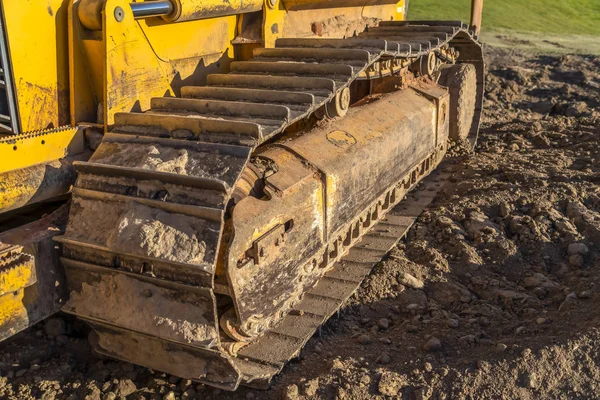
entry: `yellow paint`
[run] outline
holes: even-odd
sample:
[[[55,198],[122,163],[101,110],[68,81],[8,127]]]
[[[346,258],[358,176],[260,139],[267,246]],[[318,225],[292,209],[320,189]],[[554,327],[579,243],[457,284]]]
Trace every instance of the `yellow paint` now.
[[[227,70],[233,55],[233,48],[230,43],[235,36],[237,17],[233,16],[202,20],[174,23],[169,23],[146,20],[135,21],[127,0],[108,0],[105,5],[103,34],[105,59],[103,97],[105,125],[113,124],[115,112],[145,110],[149,108],[151,98],[174,94],[187,79],[192,84],[201,84],[208,71],[218,72]],[[119,22],[114,18],[114,10],[118,6],[124,10],[124,19]]]
[[[48,0],[44,3],[12,1],[2,2],[10,53],[21,132],[27,132],[81,122],[96,122],[97,105],[103,103],[107,122],[111,123],[114,112],[147,108],[150,97],[178,91],[178,83],[190,78],[193,84],[202,84],[209,68],[226,70],[234,55],[231,40],[235,39],[238,16],[233,15],[193,21],[199,13],[218,15],[224,6],[223,14],[256,11],[262,6],[264,10],[264,46],[273,48],[276,38],[286,36],[283,28],[288,13],[280,0],[273,8],[268,0],[262,5],[259,0],[248,0],[225,4],[220,0],[192,0],[184,2],[180,19],[191,19],[185,22],[169,23],[156,18],[134,21],[128,1],[110,0],[106,2],[104,34],[83,29],[80,25],[75,11],[79,0]],[[404,0],[400,0],[394,5],[394,19],[404,19]],[[116,22],[113,9],[118,6],[125,11],[125,20]],[[317,6],[324,2],[311,0]]]
[[[283,37],[283,27],[287,13],[281,0],[277,0],[276,4],[273,7],[270,3],[270,0],[265,0],[265,5],[263,9],[263,35],[264,47],[269,48],[275,47],[276,38]]]
[[[14,136],[0,139],[0,173],[3,173],[29,167],[35,165],[48,162],[62,158],[69,154],[78,154],[84,151],[84,138],[81,128],[65,127],[58,129]]]
[[[396,4],[396,12],[394,16],[394,20],[404,20],[406,19],[405,12],[405,0],[399,0]]]
[[[2,332],[1,336],[5,337],[17,332],[13,327],[18,324],[15,322],[19,319],[27,320],[27,310],[24,304],[24,290],[20,288],[20,290],[0,296],[0,332]],[[6,330],[13,331],[7,334],[5,332]]]
[[[147,39],[149,47],[160,61],[167,63],[175,60],[182,59],[202,57],[207,55],[228,53],[233,58],[233,51],[230,42],[235,36],[235,32],[237,20],[237,16],[228,16],[203,20],[173,23],[156,24],[148,20],[139,20],[134,22]]]
[[[250,244],[259,239],[263,236],[269,232],[274,228],[286,222],[280,214],[272,219],[267,223],[259,227],[255,227],[251,237]]]
[[[326,204],[328,209],[332,208],[337,202],[336,196],[337,190],[337,185],[338,177],[333,174],[328,174],[326,177],[326,186],[327,200]]]
[[[36,278],[33,260],[32,258],[27,261],[0,272],[0,296],[28,287],[36,282]]]
[[[275,46],[275,42],[278,38],[297,37],[317,37],[311,29],[312,22],[326,21],[344,17],[348,21],[359,21],[363,18],[370,18],[374,20],[405,20],[404,11],[405,0],[401,0],[396,3],[389,4],[384,1],[372,0],[366,7],[364,2],[360,2],[349,0],[344,4],[338,1],[332,2],[325,0],[278,0],[274,6],[270,5],[269,0],[265,0],[265,5],[263,9],[263,38],[265,47],[270,48]],[[340,30],[333,34],[329,33],[327,37],[341,37],[345,34]]]
[[[16,326],[23,321],[27,322],[28,318],[27,308],[25,305],[26,300],[24,294],[24,289],[32,285],[36,282],[36,277],[34,261],[33,257],[23,254],[20,257],[19,261],[15,260],[11,261],[12,258],[19,256],[22,250],[21,246],[7,246],[0,254],[0,337],[6,337],[11,334],[16,333]]]
[[[104,72],[104,106],[105,126],[113,124],[115,112],[131,111],[138,107],[138,111],[145,110],[149,108],[151,98],[173,94],[168,79],[168,71],[165,67],[150,49],[146,39],[135,20],[128,1],[118,0],[108,0],[105,4],[103,38],[106,56]],[[115,19],[114,13],[115,7],[120,7],[124,13],[124,19],[120,22]]]
[[[2,6],[9,49],[20,124],[20,131],[24,132],[55,127],[69,123],[68,92],[69,83],[68,70],[67,12],[68,0],[47,0],[43,2],[35,1],[3,1]]]
[[[64,171],[60,160],[69,155],[81,154],[85,149],[83,128],[68,127],[58,129],[5,137],[0,140],[0,213],[12,210],[34,202],[43,201],[67,193],[74,182],[64,182],[56,180],[59,176],[67,180],[68,174],[56,174],[57,170]]]
[[[81,24],[78,16],[77,9],[81,0],[74,0],[69,4],[68,13],[68,25],[69,47],[68,51],[69,65],[70,100],[70,121],[73,126],[80,122],[97,122],[97,111],[98,103],[102,101],[104,60],[102,33],[86,31]],[[89,48],[95,49],[90,52]]]
[[[72,181],[57,181],[53,182],[52,179],[67,179],[64,174],[46,178],[51,174],[52,170],[60,170],[62,167],[61,161],[57,161],[35,165],[31,167],[19,169],[0,174],[0,213],[17,209],[26,205],[51,199],[67,193],[71,190]]]

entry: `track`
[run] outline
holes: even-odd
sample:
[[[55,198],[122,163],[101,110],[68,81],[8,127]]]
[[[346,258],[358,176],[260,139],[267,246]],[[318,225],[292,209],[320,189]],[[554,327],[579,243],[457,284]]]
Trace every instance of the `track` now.
[[[224,291],[214,279],[226,216],[241,174],[256,148],[325,106],[328,113],[335,114],[352,81],[380,78],[399,72],[417,61],[426,62],[432,53],[444,60],[450,47],[458,51],[457,62],[469,62],[476,66],[478,99],[470,137],[477,138],[483,89],[483,64],[480,46],[462,23],[455,21],[384,22],[353,39],[279,39],[274,49],[257,49],[251,61],[232,63],[230,74],[209,75],[207,87],[182,87],[182,98],[155,98],[146,113],[123,113],[115,115],[115,124],[89,162],[75,164],[78,174],[68,228],[61,241],[70,289],[81,294],[91,284],[114,278],[101,293],[114,301],[105,317],[100,317],[85,306],[94,303],[95,297],[79,298],[77,303],[64,309],[90,322],[98,334],[97,351],[156,369],[186,377],[190,375],[210,385],[232,390],[240,384],[266,385],[288,360],[296,355],[320,325],[339,309],[371,269],[402,236],[433,197],[437,182],[430,182],[418,200],[403,202],[400,209],[393,209],[385,220],[377,221],[441,161],[446,147],[440,148],[416,165],[398,186],[391,189],[365,213],[371,216],[359,245],[338,250],[340,260],[277,324],[246,346],[225,338],[219,330],[216,294]],[[151,248],[145,243],[135,243],[136,237],[125,228],[118,230],[116,215],[126,215],[129,221],[159,221],[176,214],[181,231],[201,232],[202,240],[184,249],[177,235],[168,232],[163,239],[170,249]],[[186,319],[198,309],[202,309],[207,328],[190,332],[183,329],[176,338],[167,325]],[[153,321],[152,308],[172,304],[173,318],[148,336],[145,321]],[[119,314],[119,302],[130,302],[140,313],[136,316]],[[185,295],[194,293],[193,302]]]

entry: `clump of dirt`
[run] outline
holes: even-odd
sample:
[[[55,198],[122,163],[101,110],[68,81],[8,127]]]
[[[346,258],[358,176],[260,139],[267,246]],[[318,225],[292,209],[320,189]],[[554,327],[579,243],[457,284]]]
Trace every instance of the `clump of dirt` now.
[[[200,264],[208,259],[212,260],[215,251],[215,247],[207,248],[207,242],[211,245],[216,245],[215,235],[219,234],[218,230],[211,232],[208,228],[209,221],[180,214],[173,214],[132,202],[119,219],[116,228],[107,239],[107,246],[117,252],[149,255],[150,257],[194,264]],[[212,253],[210,259],[206,253]]]
[[[140,146],[140,144],[104,142],[94,154],[91,161],[104,164],[145,169],[160,172],[219,179],[229,182],[234,179],[244,160],[239,158],[214,152],[198,151],[191,148],[178,148],[155,145]]]
[[[290,363],[268,392],[244,388],[232,394],[150,370],[91,354],[82,327],[72,320],[66,333],[52,331],[39,324],[0,345],[0,397],[9,398],[111,399],[121,396],[134,399],[301,399],[372,399],[391,398],[424,399],[476,398],[595,399],[600,389],[600,329],[600,162],[600,58],[589,56],[541,56],[487,49],[488,72],[484,119],[477,152],[469,157],[459,155],[449,160],[458,171],[396,249],[380,264],[338,316],[327,323],[296,360]]]
[[[170,213],[132,201],[106,202],[76,197],[72,203],[70,216],[71,221],[66,232],[66,237],[106,247],[116,252],[146,255],[154,258],[199,265],[213,263],[218,237],[218,223],[177,213]],[[207,265],[206,269],[211,269],[213,265]]]
[[[110,321],[117,325],[148,334],[203,346],[214,347],[218,340],[218,331],[215,323],[213,310],[214,306],[213,302],[201,295],[191,295],[187,293],[178,293],[177,289],[159,287],[145,281],[121,274],[101,276],[97,282],[83,283],[80,290],[72,293],[64,309],[100,320]]]
[[[310,26],[312,34],[321,37],[339,37],[340,31],[344,37],[352,37],[357,33],[365,30],[365,27],[373,26],[377,26],[380,20],[381,19],[370,17],[364,17],[356,18],[353,16],[349,18],[345,15],[336,15],[338,16],[328,18],[324,20],[320,20],[311,22]],[[295,29],[293,26],[291,29]]]

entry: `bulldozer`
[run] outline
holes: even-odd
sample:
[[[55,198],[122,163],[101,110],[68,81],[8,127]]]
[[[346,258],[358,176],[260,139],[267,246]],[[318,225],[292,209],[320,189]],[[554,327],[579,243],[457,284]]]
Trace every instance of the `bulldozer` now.
[[[90,343],[98,353],[223,389],[234,390],[241,384],[264,387],[293,359],[324,322],[341,308],[374,266],[423,210],[419,202],[393,213],[408,193],[438,166],[451,146],[473,149],[479,128],[484,88],[484,66],[479,34],[483,1],[473,0],[470,25],[456,20],[409,20],[406,0],[56,0],[20,2],[3,0],[1,4],[0,64],[0,341],[60,311],[74,315],[91,326]]]

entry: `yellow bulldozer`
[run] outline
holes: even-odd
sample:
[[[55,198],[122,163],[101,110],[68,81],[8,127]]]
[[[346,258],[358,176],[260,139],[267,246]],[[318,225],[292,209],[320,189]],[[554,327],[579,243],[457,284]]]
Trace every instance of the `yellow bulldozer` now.
[[[90,342],[99,353],[228,390],[235,390],[240,384],[264,386],[296,355],[320,326],[341,307],[384,253],[398,240],[398,229],[406,230],[422,210],[417,205],[397,215],[389,212],[439,164],[450,146],[473,148],[478,133],[484,87],[484,63],[478,37],[483,1],[473,0],[470,25],[457,21],[408,21],[406,0],[84,0],[2,1],[0,20],[0,341],[59,311],[74,315],[91,325]]]

